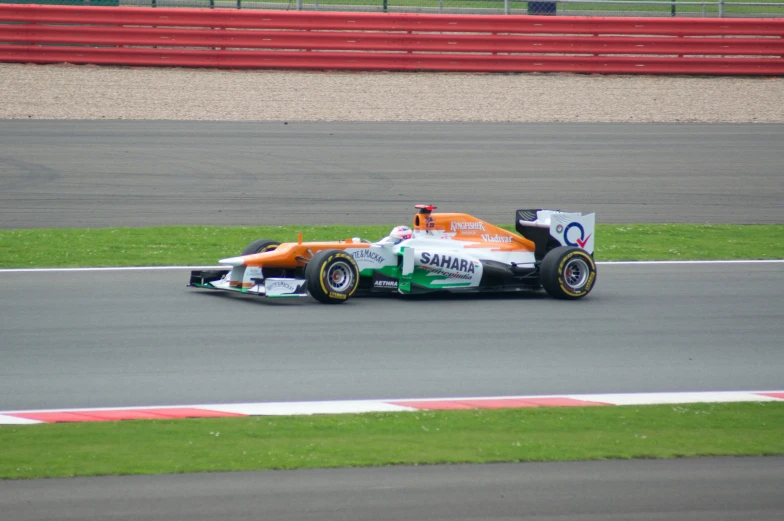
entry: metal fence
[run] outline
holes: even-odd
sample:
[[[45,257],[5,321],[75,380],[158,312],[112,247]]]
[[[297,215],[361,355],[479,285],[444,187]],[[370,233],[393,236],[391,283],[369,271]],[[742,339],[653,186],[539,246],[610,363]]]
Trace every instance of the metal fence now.
[[[272,2],[264,0],[32,0],[0,0],[0,4],[94,5],[104,6],[177,7],[326,11],[382,12],[492,14],[523,14],[561,16],[641,16],[674,17],[770,17],[784,18],[784,1],[698,0],[541,0],[531,1],[509,0],[295,0]]]

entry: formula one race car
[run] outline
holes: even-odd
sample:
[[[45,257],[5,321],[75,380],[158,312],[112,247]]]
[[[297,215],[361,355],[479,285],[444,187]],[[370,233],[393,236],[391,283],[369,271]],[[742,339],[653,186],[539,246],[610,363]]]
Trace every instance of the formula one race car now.
[[[302,242],[301,233],[298,242],[283,243],[262,239],[250,243],[239,256],[220,260],[227,270],[192,271],[189,286],[271,297],[303,297],[309,295],[323,303],[341,303],[353,296],[365,293],[419,294],[437,292],[501,292],[544,289],[551,296],[561,299],[580,299],[590,292],[596,282],[596,267],[593,259],[595,214],[568,213],[554,210],[517,210],[515,224],[518,235],[466,214],[450,213],[432,213],[436,206],[418,205],[412,228],[400,226],[376,243],[354,237],[336,242]]]

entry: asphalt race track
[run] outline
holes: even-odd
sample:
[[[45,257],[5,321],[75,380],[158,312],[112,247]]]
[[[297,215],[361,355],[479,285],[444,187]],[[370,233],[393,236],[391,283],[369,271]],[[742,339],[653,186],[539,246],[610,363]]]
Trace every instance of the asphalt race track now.
[[[24,482],[4,482],[0,488],[0,503],[5,521],[79,520],[152,521],[230,521],[249,520],[314,521],[418,521],[427,519],[457,521],[510,520],[559,521],[772,521],[784,518],[784,502],[781,498],[781,484],[784,477],[784,458],[727,458],[656,461],[651,460],[408,467],[243,473],[55,479]]]
[[[782,387],[784,321],[782,264],[600,265],[595,291],[582,302],[559,302],[540,295],[446,299],[357,298],[341,306],[323,306],[309,299],[280,302],[188,289],[186,270],[144,271],[0,273],[0,410],[268,401],[661,391],[751,390]],[[0,228],[140,226],[168,224],[403,223],[409,221],[413,202],[432,202],[445,211],[465,211],[499,223],[510,221],[516,208],[551,207],[598,212],[598,222],[784,223],[782,169],[784,125],[388,124],[0,121]],[[630,520],[768,520],[784,518],[783,458],[568,463],[310,471],[0,482],[0,517],[11,520],[78,519],[310,519],[322,521],[363,519]]]
[[[515,209],[548,207],[597,212],[600,222],[784,223],[784,185],[781,181],[784,124],[482,124],[460,123],[254,123],[122,121],[30,121],[0,120],[0,228],[137,226],[203,224],[208,225],[409,223],[413,203],[433,203],[445,211],[467,212],[497,223],[511,222]]]
[[[311,299],[271,300],[184,287],[190,274],[185,270],[152,271],[0,273],[0,328],[3,332],[3,363],[0,367],[0,410],[52,408],[347,399],[408,398],[584,393],[779,389],[782,385],[784,310],[774,304],[784,292],[783,263],[756,264],[600,265],[597,286],[588,298],[574,302],[555,301],[543,293],[525,296],[445,298],[357,298],[338,306],[322,305]]]

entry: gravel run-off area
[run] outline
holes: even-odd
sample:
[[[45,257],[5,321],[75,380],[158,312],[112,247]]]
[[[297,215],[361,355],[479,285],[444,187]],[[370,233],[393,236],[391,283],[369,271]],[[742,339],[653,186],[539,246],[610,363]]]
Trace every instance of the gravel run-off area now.
[[[505,122],[784,122],[784,78],[558,74],[372,73],[354,72],[298,72],[288,71],[118,67],[69,65],[0,64],[0,119],[76,119],[314,121],[432,121]]]

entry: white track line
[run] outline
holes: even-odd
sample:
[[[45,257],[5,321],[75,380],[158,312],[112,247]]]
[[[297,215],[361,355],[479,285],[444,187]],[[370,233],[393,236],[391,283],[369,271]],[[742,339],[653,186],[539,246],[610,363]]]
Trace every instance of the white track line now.
[[[37,273],[60,272],[102,272],[125,271],[152,271],[175,270],[228,270],[229,266],[136,266],[132,267],[94,267],[72,268],[22,268],[0,269],[0,273]],[[693,265],[716,264],[779,264],[784,263],[784,259],[772,259],[768,260],[692,260],[636,261],[600,261],[595,264],[604,266],[657,265]]]

